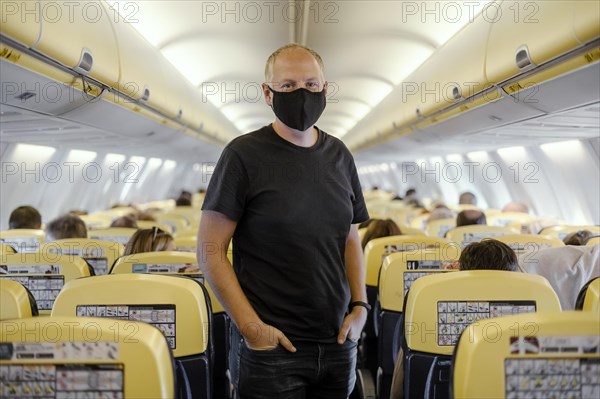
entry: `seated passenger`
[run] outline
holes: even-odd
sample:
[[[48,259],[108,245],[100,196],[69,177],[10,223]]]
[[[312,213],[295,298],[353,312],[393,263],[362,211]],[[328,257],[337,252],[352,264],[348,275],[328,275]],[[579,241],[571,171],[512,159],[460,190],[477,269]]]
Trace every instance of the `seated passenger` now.
[[[127,215],[116,219],[111,223],[110,227],[120,227],[131,228],[135,228],[137,229],[138,227],[136,219],[134,215]]]
[[[480,211],[476,210],[465,210],[457,214],[456,227],[471,225],[486,225],[487,223],[486,217],[484,213]]]
[[[363,251],[370,240],[377,238],[390,236],[395,235],[402,235],[401,231],[397,224],[391,219],[381,220],[383,219],[375,219],[369,225],[361,243]]]
[[[81,216],[88,215],[88,212],[84,210],[72,210],[67,213],[78,216]]]
[[[529,214],[529,207],[525,204],[521,202],[510,202],[503,207],[502,212],[517,212],[522,213]]]
[[[428,222],[441,219],[447,219],[456,218],[456,213],[444,205],[437,205],[431,212],[428,219]]]
[[[185,206],[192,206],[192,204],[191,197],[183,196],[178,197],[175,202],[176,207]]]
[[[75,215],[68,214],[55,219],[46,226],[46,239],[49,241],[72,238],[87,238],[87,229],[85,224],[82,219]]]
[[[470,270],[490,270],[519,271],[518,267],[517,256],[513,249],[501,242],[493,239],[485,239],[479,242],[472,243],[463,249],[459,258],[458,265],[459,269],[463,271]],[[390,399],[400,399],[404,397],[403,392],[403,382],[404,378],[403,361],[403,350],[400,348],[395,366],[393,375]]]
[[[460,194],[459,199],[459,204],[463,204],[476,205],[477,201],[476,197],[473,193],[469,192],[464,192]]]
[[[139,230],[132,235],[125,247],[124,255],[129,255],[137,253],[165,251],[173,251],[176,249],[173,237],[168,233],[154,226],[152,229],[145,229]]]
[[[9,229],[41,229],[41,216],[37,209],[33,207],[29,206],[20,206],[12,211],[9,217]]]
[[[156,221],[156,219],[148,209],[147,211],[139,212],[137,216],[137,220],[142,221]],[[157,210],[159,209],[155,209],[155,211]]]
[[[506,244],[494,239],[485,239],[481,241],[472,243],[463,249],[459,258],[458,265],[460,270],[494,270],[519,271],[518,261],[517,256],[513,249]]]
[[[564,237],[563,242],[567,245],[581,246],[586,245],[590,238],[591,238],[595,235],[591,231],[587,230],[581,230],[571,233]]]
[[[569,246],[550,248],[544,248],[532,253],[532,255],[523,260],[522,267],[525,272],[540,275],[546,278],[557,293],[563,310],[573,310],[576,302],[577,296],[582,287],[592,278],[600,276],[600,245],[592,246],[573,246]]]

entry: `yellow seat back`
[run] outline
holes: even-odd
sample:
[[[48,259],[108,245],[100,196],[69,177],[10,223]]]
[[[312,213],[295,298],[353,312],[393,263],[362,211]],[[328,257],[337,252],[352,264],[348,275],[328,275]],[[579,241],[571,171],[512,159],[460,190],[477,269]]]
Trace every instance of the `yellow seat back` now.
[[[88,230],[103,229],[109,228],[113,220],[113,216],[108,214],[98,213],[93,214],[83,215],[79,216],[84,223],[85,223]]]
[[[597,316],[600,317],[600,277],[596,277],[590,281],[581,289],[577,299],[575,309],[592,312]]]
[[[183,216],[179,214],[170,213],[162,213],[158,212],[153,214],[157,222],[170,226],[172,231],[172,235],[176,235],[180,232],[188,230],[190,224],[187,219]]]
[[[514,250],[517,255],[525,255],[533,252],[537,252],[541,249],[555,247],[563,247],[564,243],[559,239],[546,236],[527,234],[509,234],[511,235],[506,235],[494,237],[495,240],[505,243]]]
[[[6,279],[0,279],[0,320],[27,318],[37,315],[37,305],[25,287],[18,282]]]
[[[36,301],[41,315],[49,314],[57,296],[67,282],[83,277],[87,277],[91,275],[89,266],[82,258],[68,255],[33,253],[20,253],[20,254],[5,255],[0,266],[0,279],[9,279],[20,283],[29,289]]]
[[[173,364],[170,351],[164,337],[159,330],[147,324],[128,320],[111,320],[99,318],[50,317],[0,321],[0,345],[3,354],[0,358],[0,375],[2,379],[2,397],[16,397],[72,398],[87,397],[134,398],[138,399],[155,398],[169,399],[175,397],[175,381]]]
[[[444,237],[447,232],[452,229],[456,228],[456,218],[446,218],[444,219],[440,219],[434,220],[428,223],[425,228],[425,231],[428,236],[437,237]]]
[[[600,236],[595,236],[591,238],[590,238],[586,244],[586,246],[591,246],[600,245]]]
[[[171,226],[166,224],[153,221],[139,220],[135,223],[137,223],[138,229],[151,229],[154,227],[156,227],[170,234],[172,234],[172,228]]]
[[[495,238],[499,236],[513,234],[518,234],[519,232],[511,228],[498,226],[476,225],[470,225],[466,226],[460,226],[448,231],[446,235],[447,239],[459,245],[463,248],[473,242],[478,242],[485,238]]]
[[[11,254],[15,253],[15,251],[12,246],[8,245],[9,244],[0,243],[0,255],[7,254]]]
[[[176,246],[176,250],[182,252],[196,252],[197,244],[197,236],[179,236],[174,238],[174,242]]]
[[[523,225],[528,225],[535,220],[534,216],[525,213],[517,212],[502,212],[487,216],[489,215],[486,214],[487,224],[491,226],[507,226],[511,223],[517,223],[522,226]],[[518,232],[521,232],[520,228]]]
[[[425,214],[421,214],[416,216],[412,219],[410,223],[410,227],[417,229],[421,231],[424,231],[426,224],[427,226],[428,220],[430,215],[427,213]]]
[[[543,229],[538,233],[541,235],[545,235],[557,238],[563,240],[568,234],[582,230],[587,230],[591,231],[594,236],[600,235],[600,226],[596,225],[570,226],[565,225],[563,226],[556,226],[548,227]]]
[[[379,283],[379,297],[381,310],[386,310],[399,312],[403,312],[404,300],[405,296],[413,282],[426,275],[451,271],[455,271],[454,267],[460,256],[460,249],[455,246],[444,246],[439,248],[419,250],[407,252],[399,252],[388,255],[385,259],[382,268]]]
[[[426,236],[426,233],[422,230],[417,228],[406,226],[401,226],[400,229],[403,235],[418,236]]]
[[[116,242],[121,244],[125,246],[133,234],[138,230],[134,228],[127,228],[113,227],[111,228],[93,230],[88,232],[88,238],[98,240]]]
[[[188,222],[188,224],[196,224],[200,222],[202,213],[201,209],[199,207],[189,206],[178,206],[168,211],[165,215],[178,215],[184,217]]]
[[[122,274],[118,275],[97,276],[91,279],[79,279],[67,283],[55,302],[51,316],[86,316],[122,318],[150,323],[162,331],[167,339],[175,357],[188,356],[206,352],[209,341],[209,310],[201,287],[194,280],[161,275],[135,274]]]
[[[366,278],[366,285],[374,287],[378,286],[378,281],[379,273],[384,257],[395,252],[421,250],[427,248],[439,248],[447,245],[451,245],[449,241],[442,238],[422,236],[413,236],[400,235],[377,238],[369,241],[365,248]]]
[[[508,316],[483,320],[472,325],[462,334],[453,359],[452,391],[455,398],[525,398],[534,397],[557,398],[596,398],[600,392],[600,336],[599,331],[600,319],[596,316],[592,317],[584,312],[568,311],[566,312],[540,312],[533,314]]]
[[[450,355],[462,331],[471,323],[487,318],[516,313],[529,313],[537,311],[561,311],[560,303],[556,294],[546,279],[539,276],[516,272],[484,270],[437,274],[423,277],[413,282],[406,299],[405,318],[405,334],[407,347],[414,351],[436,354]]]
[[[72,239],[66,239],[43,243],[39,252],[50,254],[59,254],[82,257],[93,267],[96,275],[102,275],[107,274],[114,263],[124,252],[124,245],[116,242],[92,239],[85,239],[76,238]]]
[[[195,252],[165,251],[155,252],[141,253],[124,256],[117,260],[110,274],[141,273],[176,275],[181,275],[193,278],[205,285],[208,291],[211,301],[213,313],[225,312],[223,308],[216,298],[211,288],[205,283],[204,278],[198,266]]]
[[[45,239],[45,234],[43,230],[29,229],[14,229],[12,230],[8,230],[0,231],[0,243],[10,246],[17,252],[33,253],[38,251],[40,245]]]

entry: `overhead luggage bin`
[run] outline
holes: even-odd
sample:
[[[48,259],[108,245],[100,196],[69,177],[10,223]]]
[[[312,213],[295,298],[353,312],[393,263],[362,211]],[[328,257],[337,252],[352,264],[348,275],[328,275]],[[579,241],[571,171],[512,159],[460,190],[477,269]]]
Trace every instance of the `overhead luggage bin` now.
[[[574,49],[581,45],[574,32],[574,25],[580,21],[573,21],[571,17],[574,13],[575,3],[570,1],[540,1],[522,2],[504,1],[499,6],[496,15],[490,11],[488,18],[492,18],[492,27],[490,32],[485,62],[487,79],[491,82],[501,82],[553,59]]]
[[[92,77],[105,84],[110,85],[118,80],[119,76],[117,49],[117,45],[111,23],[114,18],[113,11],[111,15],[100,2],[96,1],[82,2],[55,2],[52,10],[49,9],[42,14],[42,28],[40,38],[33,48],[63,65],[76,71],[83,75]]]
[[[600,14],[600,3],[595,1],[577,0],[571,0],[574,10],[573,20],[574,22],[574,30],[577,38],[581,43],[585,43],[597,38],[600,34],[599,24],[600,22],[598,18]]]
[[[41,21],[39,17],[40,9],[43,3],[39,1],[32,1],[8,2],[2,2],[2,8],[1,12],[2,22],[0,25],[0,33],[12,39],[25,46],[30,47],[37,41],[41,30]],[[3,58],[8,55],[3,46],[0,52]]]
[[[176,118],[180,113],[180,97],[184,94],[176,92],[180,85],[173,86],[175,81],[184,79],[174,67],[145,39],[126,21],[119,17],[118,22],[112,21],[113,28],[118,42],[118,49],[116,57],[119,61],[120,74],[118,80],[114,80],[113,87],[130,97],[143,103],[171,118]],[[148,62],[153,63],[150,69]]]
[[[418,116],[423,117],[429,116],[434,112],[459,102],[482,91],[490,86],[485,75],[485,53],[490,27],[490,23],[480,15],[457,33],[454,37],[438,50],[413,74],[403,82],[410,110]],[[411,97],[416,97],[416,108],[415,101]]]

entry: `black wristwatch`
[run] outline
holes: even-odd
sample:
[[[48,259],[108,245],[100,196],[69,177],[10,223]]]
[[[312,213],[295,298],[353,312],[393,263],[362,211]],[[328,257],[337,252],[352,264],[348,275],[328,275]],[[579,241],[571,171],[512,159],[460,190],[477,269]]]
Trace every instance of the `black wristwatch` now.
[[[356,306],[361,306],[367,309],[367,311],[369,311],[371,310],[371,306],[367,303],[362,301],[354,301],[349,304],[349,310],[352,311],[352,307],[353,308]]]

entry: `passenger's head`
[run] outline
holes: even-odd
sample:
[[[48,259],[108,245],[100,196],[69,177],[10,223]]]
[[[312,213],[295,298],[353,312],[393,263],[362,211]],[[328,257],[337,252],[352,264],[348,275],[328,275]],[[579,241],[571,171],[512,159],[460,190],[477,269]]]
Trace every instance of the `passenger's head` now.
[[[527,214],[529,213],[529,209],[527,205],[523,203],[519,202],[510,202],[503,207],[502,212],[518,212]]]
[[[115,227],[134,228],[138,228],[136,217],[132,215],[127,215],[116,219],[112,222],[110,227]]]
[[[519,270],[517,257],[514,251],[507,245],[499,241],[492,239],[484,239],[484,240],[470,244],[462,250],[459,260],[459,266],[460,270],[494,270],[515,271]]]
[[[363,251],[369,241],[376,238],[398,235],[402,234],[400,229],[394,221],[390,219],[383,220],[379,219],[375,219],[368,227],[366,231],[361,244],[362,244]]]
[[[459,199],[459,204],[465,204],[476,205],[477,201],[476,197],[473,193],[469,192],[464,192],[460,194]]]
[[[183,195],[176,199],[175,204],[177,207],[184,206],[192,206],[192,204],[191,197],[183,196]]]
[[[9,229],[41,229],[41,216],[39,212],[34,207],[28,206],[20,206],[12,211],[9,218]]]
[[[139,212],[137,216],[137,220],[142,221],[156,221],[156,219],[150,212],[146,211],[142,212]]]
[[[405,194],[405,199],[409,199],[415,196],[416,196],[416,190],[413,188],[408,188]]]
[[[457,214],[456,223],[456,227],[464,226],[469,225],[483,225],[487,224],[486,217],[484,213],[478,210],[465,210]]]
[[[82,219],[75,215],[68,214],[52,220],[46,227],[45,231],[47,240],[50,241],[62,239],[77,238],[87,238],[87,229],[85,224]]]
[[[147,252],[170,251],[175,250],[174,238],[168,233],[157,227],[139,230],[134,233],[126,245],[124,255],[129,255],[139,253]]]
[[[444,206],[439,206],[432,210],[429,216],[428,222],[429,221],[430,222],[435,220],[444,219],[449,219],[456,218],[456,216],[455,212],[448,208]]]
[[[567,245],[581,246],[586,245],[590,238],[594,236],[592,232],[588,230],[581,230],[568,234],[563,240],[564,244]]]

